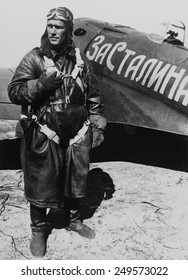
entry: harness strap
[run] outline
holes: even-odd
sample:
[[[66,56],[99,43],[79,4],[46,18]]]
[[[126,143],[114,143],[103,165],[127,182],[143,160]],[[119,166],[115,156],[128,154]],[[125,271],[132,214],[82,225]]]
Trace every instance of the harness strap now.
[[[60,138],[56,133],[56,132],[47,127],[46,123],[45,125],[41,125],[41,124],[37,122],[40,127],[40,132],[44,133],[48,138],[49,140],[53,140],[55,143],[60,144]]]
[[[45,56],[43,56],[46,69],[47,74],[50,74],[54,72],[54,71],[58,71],[59,73],[59,71],[55,65],[52,59],[49,58]]]
[[[66,102],[62,99],[60,98],[58,99],[57,99],[50,101],[50,105],[64,104]]]
[[[75,66],[74,64],[74,69],[73,69],[71,74],[64,74],[62,75],[62,79],[65,79],[71,76],[76,82],[81,89],[83,93],[84,91],[84,83],[79,76],[79,74],[82,70],[84,66],[84,62],[81,57],[80,53],[80,49],[79,48],[75,48],[76,62]],[[44,55],[44,59],[46,70],[46,72],[49,73],[49,74],[55,72],[53,71],[57,71],[60,75],[61,73],[57,68],[55,65],[53,60],[52,59],[45,56]]]
[[[79,48],[75,48],[76,62],[75,66],[70,75],[63,75],[62,78],[70,77],[70,76],[75,80],[83,92],[84,90],[84,85],[82,81],[78,76],[84,66],[84,63],[81,57]],[[56,133],[56,132],[52,130],[45,124],[44,125],[40,124],[37,120],[38,119],[36,115],[32,114],[31,118],[35,120],[35,121],[40,127],[40,132],[44,133],[47,137],[49,139],[54,141],[55,143],[60,144],[60,138]],[[75,143],[84,136],[88,129],[90,123],[88,119],[87,121],[84,122],[83,126],[78,132],[76,136],[71,139],[70,138],[69,145],[71,145]],[[48,73],[51,73],[55,71],[60,72],[55,65],[52,59],[48,58],[49,57],[43,56],[47,74]],[[50,103],[52,104],[60,104],[65,103],[60,99],[57,100],[52,102]],[[27,114],[26,116],[26,111],[23,111],[21,115],[21,119],[24,118],[28,118]],[[69,98],[69,96],[66,97]]]
[[[46,123],[45,125],[41,125],[37,120],[37,116],[33,114],[32,117],[32,118],[40,127],[40,132],[44,133],[47,137],[49,139],[54,141],[55,143],[60,144],[60,138],[56,133],[56,132],[47,127]],[[21,115],[21,119],[25,118],[29,118],[26,115],[22,114]]]
[[[36,123],[40,126],[40,132],[44,133],[47,137],[49,140],[53,140],[56,144],[60,144],[60,138],[56,133],[56,132],[50,129],[46,124],[42,125],[37,121],[37,117],[36,115],[32,115],[32,119],[34,119]],[[90,123],[90,121],[88,120],[86,121],[85,121],[81,129],[77,132],[76,136],[69,140],[69,146],[72,145],[82,138],[86,133],[89,127]],[[27,116],[22,114],[21,116],[21,120],[23,118],[28,118]]]
[[[72,69],[72,73],[69,75],[66,76],[72,76],[73,79],[76,80],[80,71],[82,70],[84,66],[84,62],[81,57],[80,53],[80,49],[79,48],[75,48],[76,62],[76,63],[73,70]],[[46,68],[46,72],[49,73],[55,72],[54,71],[54,70],[58,72],[59,74],[60,72],[55,65],[53,60],[52,59],[45,56],[43,56]]]
[[[78,75],[80,71],[84,66],[84,63],[81,57],[79,48],[75,48],[76,56],[76,63],[71,75],[73,78],[73,79],[77,79],[76,78]]]
[[[75,137],[69,140],[69,145],[72,145],[82,138],[86,133],[88,130],[90,123],[89,119],[88,121],[87,119],[84,123],[82,128],[80,129]]]

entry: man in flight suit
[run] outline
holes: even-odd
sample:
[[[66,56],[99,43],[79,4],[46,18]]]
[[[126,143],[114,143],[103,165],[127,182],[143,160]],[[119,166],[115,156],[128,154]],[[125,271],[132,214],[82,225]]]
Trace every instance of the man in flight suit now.
[[[42,257],[46,254],[47,239],[53,227],[53,218],[58,211],[64,210],[68,218],[67,229],[76,232],[85,237],[90,239],[95,237],[95,232],[81,221],[79,211],[80,199],[86,195],[87,178],[89,167],[89,153],[92,147],[96,147],[104,140],[103,133],[106,125],[106,121],[101,94],[93,69],[87,57],[76,48],[72,40],[73,24],[73,16],[70,10],[64,7],[58,7],[50,10],[47,16],[47,22],[46,29],[41,38],[41,46],[33,49],[26,54],[18,65],[13,78],[8,87],[9,99],[15,104],[22,105],[22,113],[20,122],[22,130],[21,159],[24,176],[24,185],[25,195],[30,204],[30,211],[32,235],[30,245],[31,253],[37,257]]]

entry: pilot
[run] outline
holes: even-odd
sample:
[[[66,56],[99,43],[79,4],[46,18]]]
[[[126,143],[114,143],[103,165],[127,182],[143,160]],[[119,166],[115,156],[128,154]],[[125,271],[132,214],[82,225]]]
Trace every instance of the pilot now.
[[[174,22],[168,23],[164,23],[167,28],[166,33],[165,31],[166,35],[164,41],[164,42],[179,46],[184,46],[185,32],[186,29],[184,23],[180,21],[176,21]]]
[[[103,134],[106,124],[101,92],[92,67],[85,55],[75,46],[72,39],[73,25],[73,13],[65,7],[52,8],[47,15],[47,22],[46,29],[41,38],[41,46],[33,49],[26,54],[18,65],[12,80],[8,87],[8,92],[11,102],[22,106],[22,113],[16,133],[22,136],[21,151],[21,161],[24,174],[24,188],[25,196],[30,204],[31,232],[30,250],[34,257],[43,257],[46,252],[48,236],[56,225],[55,218],[63,217],[62,224],[67,230],[76,232],[82,236],[91,239],[95,237],[95,231],[85,224],[80,217],[80,204],[81,198],[85,197],[87,184],[87,177],[89,169],[89,154],[92,147],[96,147],[102,143],[104,139]]]
[[[170,30],[167,32],[167,37],[164,41],[164,42],[172,44],[177,45],[183,46],[184,45],[182,41],[177,38],[178,35],[179,34],[174,31]]]

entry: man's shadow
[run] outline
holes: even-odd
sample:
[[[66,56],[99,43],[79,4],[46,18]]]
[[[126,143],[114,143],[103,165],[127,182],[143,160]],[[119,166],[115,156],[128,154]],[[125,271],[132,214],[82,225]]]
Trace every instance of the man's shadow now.
[[[114,184],[112,179],[111,178],[108,173],[104,172],[101,168],[94,168],[89,171],[88,178],[88,185],[86,194],[85,198],[81,199],[80,208],[80,220],[91,218],[103,200],[111,199],[115,190]],[[47,216],[47,220],[51,223],[53,228],[58,229],[65,228],[68,226],[69,222],[69,218],[67,215],[66,209],[62,208],[60,209],[54,209],[49,212]]]
[[[109,175],[109,174],[105,172],[100,168],[94,168],[89,171],[88,180],[88,185],[86,195],[86,197],[82,199],[81,204],[80,211],[80,215],[82,220],[87,219],[92,217],[97,209],[100,205],[103,200],[111,199],[113,196],[114,191],[115,193],[115,187],[113,181]]]
[[[111,178],[108,173],[104,172],[101,168],[94,168],[89,171],[88,180],[88,186],[87,190],[86,197],[82,199],[81,204],[80,211],[80,215],[82,220],[88,219],[92,217],[97,209],[100,205],[103,200],[111,199],[115,190],[114,184],[112,179]]]

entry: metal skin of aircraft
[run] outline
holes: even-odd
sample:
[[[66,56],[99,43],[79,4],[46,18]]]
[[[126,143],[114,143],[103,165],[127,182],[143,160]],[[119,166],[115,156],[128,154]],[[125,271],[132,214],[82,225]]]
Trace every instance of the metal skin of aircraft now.
[[[109,122],[127,124],[180,134],[184,135],[188,135],[188,51],[176,37],[171,44],[163,42],[162,37],[155,34],[147,34],[125,26],[104,22],[86,18],[75,19],[74,42],[86,55],[92,63],[103,93],[107,118]]]
[[[18,120],[20,117],[20,106],[11,103],[11,102],[8,96],[7,89],[8,85],[13,77],[14,69],[12,69],[0,67],[0,119],[11,120]]]
[[[156,40],[157,35],[144,33],[129,27],[109,23],[87,18],[80,18],[75,19],[73,40],[80,49],[90,60],[92,64],[103,93],[107,119],[111,123],[119,123],[170,132],[188,136],[188,50],[181,44],[170,44],[164,41]],[[0,119],[19,119],[20,115],[20,106],[11,104],[7,92],[7,87],[13,75],[12,71],[6,68],[0,68]]]

